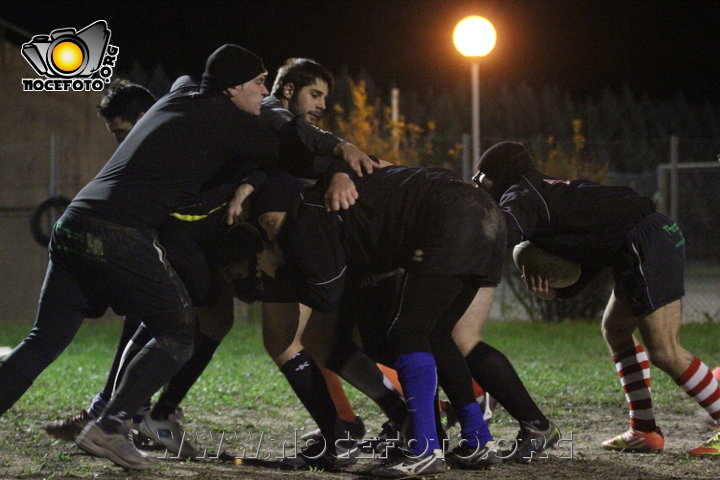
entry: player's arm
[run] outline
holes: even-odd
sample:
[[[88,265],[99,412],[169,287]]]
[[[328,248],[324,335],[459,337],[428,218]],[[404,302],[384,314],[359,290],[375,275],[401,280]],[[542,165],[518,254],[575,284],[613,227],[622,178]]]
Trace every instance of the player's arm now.
[[[245,219],[246,205],[248,199],[252,193],[269,179],[267,173],[262,170],[254,170],[236,183],[231,196],[227,202],[226,221],[227,225],[234,225],[239,223]]]
[[[170,88],[170,92],[187,92],[196,90],[199,88],[199,84],[195,79],[188,75],[184,75],[177,78],[173,83]]]
[[[500,198],[500,208],[506,223],[507,240],[505,245],[512,247],[525,240],[530,240],[536,231],[541,215],[540,209],[542,206],[536,193],[517,187],[513,187]],[[550,279],[539,272],[530,270],[524,264],[521,271],[521,277],[528,289],[540,298],[547,299],[554,299],[557,294],[556,289],[550,286]]]
[[[507,239],[506,246],[512,247],[525,240],[531,240],[537,228],[540,218],[542,205],[535,193],[518,188],[513,188],[504,194],[500,201],[500,207],[506,223]]]
[[[358,198],[358,194],[355,183],[349,174],[345,172],[338,172],[333,174],[330,178],[328,187],[325,193],[324,199],[325,207],[328,212],[332,211],[347,210],[354,204]]]
[[[354,145],[306,121],[301,114],[293,116],[289,110],[278,107],[272,107],[265,105],[262,110],[260,119],[262,123],[271,129],[275,134],[279,136],[283,144],[280,149],[280,154],[285,158],[280,160],[286,162],[289,157],[291,161],[297,161],[292,153],[304,150],[318,156],[334,155],[344,160],[360,177],[365,173],[371,173],[373,168],[373,162],[370,157]],[[304,168],[312,168],[312,163]]]
[[[255,188],[252,183],[241,183],[234,191],[232,197],[228,203],[226,217],[226,223],[229,225],[233,225],[239,223],[244,220],[245,216],[244,214],[246,210],[245,203],[250,196],[255,190]]]

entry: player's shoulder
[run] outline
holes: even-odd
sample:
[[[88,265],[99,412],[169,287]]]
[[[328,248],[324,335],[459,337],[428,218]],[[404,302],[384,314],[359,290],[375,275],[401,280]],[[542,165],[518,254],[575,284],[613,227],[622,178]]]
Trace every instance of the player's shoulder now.
[[[170,89],[171,93],[196,90],[199,88],[199,85],[195,79],[188,75],[184,75],[177,78],[173,83]]]

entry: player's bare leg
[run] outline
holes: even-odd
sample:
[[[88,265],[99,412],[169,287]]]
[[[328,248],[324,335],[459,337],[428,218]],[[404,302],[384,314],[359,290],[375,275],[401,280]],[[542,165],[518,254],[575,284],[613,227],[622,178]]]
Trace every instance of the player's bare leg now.
[[[636,339],[633,334],[639,325],[639,319],[634,316],[625,302],[620,300],[617,291],[613,291],[603,316],[602,327],[603,335],[612,355],[629,409],[630,427],[627,431],[603,442],[604,449],[638,453],[660,453],[664,447],[664,437],[655,420],[652,404],[650,385],[650,365],[647,353],[644,348]]]
[[[323,375],[317,363],[302,343],[302,337],[312,313],[309,307],[296,303],[267,303],[262,306],[263,324],[263,340],[266,350],[278,366],[295,393],[320,428],[320,437],[326,442],[316,442],[304,449],[296,457],[287,457],[283,461],[294,467],[308,467],[331,468],[346,463],[354,463],[356,454],[341,458],[339,450],[357,450],[352,442],[347,449],[345,443],[339,444],[335,441],[350,438],[347,429],[338,415]]]
[[[680,298],[660,308],[640,320],[640,330],[652,363],[664,371],[716,421],[720,420],[720,386],[705,363],[681,346],[680,341],[680,332],[682,321],[682,304]],[[720,456],[720,430],[716,430],[715,434],[701,446],[690,450],[690,454],[705,456]]]
[[[613,292],[603,320],[603,333],[612,351],[630,410],[631,424],[630,430],[603,443],[605,448],[632,452],[656,453],[662,450],[664,443],[661,432],[655,423],[650,392],[650,362],[665,372],[706,410],[713,419],[720,419],[720,388],[706,365],[680,344],[680,332],[682,321],[682,303],[679,299],[665,305],[645,316],[637,318],[632,315],[620,292]],[[701,447],[691,450],[692,455],[720,455],[720,434],[716,434]],[[635,340],[630,329],[636,327],[640,330],[647,352]]]
[[[681,300],[676,300],[641,318],[639,322],[639,329],[652,364],[664,371],[674,379],[678,379],[687,369],[693,361],[694,355],[682,347],[680,343],[680,333],[682,321],[681,311],[682,307]]]

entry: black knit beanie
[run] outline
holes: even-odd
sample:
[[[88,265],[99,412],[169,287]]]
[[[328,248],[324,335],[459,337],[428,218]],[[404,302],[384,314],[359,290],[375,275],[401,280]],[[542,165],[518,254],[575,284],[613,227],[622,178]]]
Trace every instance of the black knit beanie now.
[[[267,212],[276,211],[281,212],[290,210],[294,203],[300,198],[300,194],[304,191],[304,185],[303,181],[295,177],[288,175],[271,176],[267,181],[254,192],[251,198],[250,215],[250,222],[256,225],[260,216]]]
[[[498,143],[491,147],[483,153],[478,164],[478,171],[483,174],[493,181],[493,186],[491,194],[498,200],[512,184],[517,182],[520,176],[525,173],[536,170],[534,163],[528,152],[522,144],[514,142],[506,141]]]
[[[217,49],[208,57],[202,78],[201,91],[218,91],[248,82],[266,71],[261,58],[249,50],[234,44],[225,44]]]

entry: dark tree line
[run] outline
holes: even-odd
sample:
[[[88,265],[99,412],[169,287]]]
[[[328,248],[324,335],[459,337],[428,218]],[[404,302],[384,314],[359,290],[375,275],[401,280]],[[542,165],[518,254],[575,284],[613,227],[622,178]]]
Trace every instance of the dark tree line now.
[[[526,143],[535,153],[545,157],[553,142],[557,147],[570,149],[575,144],[573,122],[580,119],[584,138],[584,158],[588,161],[606,165],[609,171],[621,173],[636,173],[654,171],[657,165],[668,161],[671,135],[680,136],[680,162],[714,161],[720,152],[720,106],[707,101],[701,104],[691,103],[681,94],[670,100],[655,100],[642,93],[633,92],[627,86],[618,93],[607,89],[597,98],[576,99],[552,86],[534,88],[525,83],[504,86],[489,83],[481,86],[481,147],[487,148],[498,141],[512,139]],[[463,133],[471,131],[471,102],[469,89],[464,85],[449,90],[417,92],[401,92],[400,109],[406,121],[424,128],[426,133],[433,135],[433,155],[422,163],[438,165],[458,162],[458,147]],[[351,80],[346,75],[339,77],[334,99],[346,109],[351,103]],[[369,76],[364,75],[369,101],[381,105],[389,105],[389,92],[380,91]],[[427,128],[428,124],[434,125],[432,130]]]
[[[583,159],[606,166],[610,172],[635,173],[654,171],[657,165],[668,161],[670,135],[680,136],[680,162],[714,161],[720,152],[720,105],[709,102],[691,103],[681,94],[670,100],[655,100],[640,92],[634,92],[627,86],[618,92],[607,89],[598,98],[575,98],[553,86],[532,87],[527,83],[499,85],[490,81],[481,85],[481,148],[487,148],[498,141],[512,139],[526,143],[536,155],[545,158],[552,148],[572,149],[576,142],[573,121],[581,120],[584,141]],[[471,132],[471,94],[467,85],[459,85],[451,90],[400,91],[400,109],[403,125],[412,127],[414,139],[408,146],[424,143],[418,162],[425,165],[442,165],[458,169],[462,151],[462,134]],[[340,107],[334,115],[347,116],[354,110],[353,87],[363,82],[368,104],[377,116],[378,130],[373,133],[392,137],[394,126],[389,124],[390,92],[380,88],[370,76],[362,71],[353,78],[344,70],[338,76],[331,100]],[[130,71],[121,75],[147,87],[158,97],[168,91],[172,81],[160,65],[148,70],[137,62]],[[330,119],[329,126],[337,124]]]

